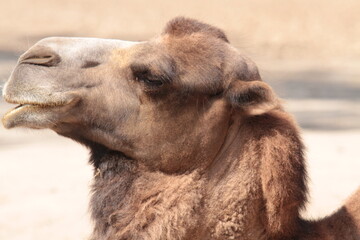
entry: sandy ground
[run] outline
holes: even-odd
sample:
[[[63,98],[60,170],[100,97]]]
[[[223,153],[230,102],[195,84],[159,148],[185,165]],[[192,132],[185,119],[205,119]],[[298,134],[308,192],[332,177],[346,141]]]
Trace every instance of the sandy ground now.
[[[142,40],[159,33],[164,23],[171,18],[178,15],[194,17],[224,28],[233,43],[251,56],[259,66],[263,77],[285,101],[286,109],[294,115],[302,128],[304,141],[307,147],[307,162],[309,175],[310,201],[303,216],[315,218],[325,216],[335,210],[360,185],[360,47],[360,18],[358,11],[360,4],[358,0],[339,1],[335,0],[284,0],[274,1],[268,0],[220,1],[185,1],[137,0],[132,1],[112,0],[104,2],[93,0],[0,0],[0,90],[15,64],[19,54],[41,38],[48,36],[86,36]],[[33,131],[20,129],[7,131],[0,127],[0,240],[46,240],[86,239],[92,229],[87,210],[92,174],[92,169],[87,163],[88,154],[85,148],[50,131]],[[11,107],[0,99],[0,116]]]
[[[85,149],[65,138],[61,138],[50,132],[25,133],[21,131],[15,131],[10,134],[6,133],[6,138],[11,141],[1,145],[0,152],[0,161],[1,165],[0,172],[0,239],[15,240],[56,239],[60,240],[75,239],[86,239],[90,230],[90,224],[87,209],[89,194],[89,186],[91,182],[91,170],[87,163],[87,153]],[[5,135],[4,130],[0,129],[2,140]]]

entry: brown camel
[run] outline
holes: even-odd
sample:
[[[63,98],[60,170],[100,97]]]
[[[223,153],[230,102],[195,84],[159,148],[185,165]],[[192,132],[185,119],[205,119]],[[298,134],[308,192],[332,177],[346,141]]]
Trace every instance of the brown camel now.
[[[314,240],[351,240],[360,239],[360,190],[356,193],[333,215],[318,221],[309,221],[301,218],[299,212],[305,205],[307,192],[303,148],[296,123],[290,115],[284,111],[272,89],[262,81],[255,64],[230,45],[224,33],[215,27],[187,18],[176,18],[168,23],[162,34],[146,42],[129,42],[114,40],[71,38],[49,38],[42,40],[22,55],[3,91],[5,100],[20,105],[3,116],[3,123],[6,128],[23,127],[38,129],[47,128],[87,146],[91,152],[90,162],[94,167],[94,182],[92,187],[91,210],[94,223],[92,240],[118,240],[122,239],[147,240],[205,240],[209,239],[270,240],[291,239]]]

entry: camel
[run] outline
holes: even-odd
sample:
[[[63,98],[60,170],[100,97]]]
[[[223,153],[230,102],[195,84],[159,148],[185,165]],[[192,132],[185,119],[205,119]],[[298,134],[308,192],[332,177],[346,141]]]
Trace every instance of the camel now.
[[[299,214],[307,199],[307,180],[303,145],[296,122],[291,115],[284,110],[279,99],[269,85],[263,81],[255,64],[229,43],[228,39],[222,30],[193,19],[178,17],[169,22],[161,34],[148,41],[140,42],[86,38],[70,38],[54,37],[41,40],[22,55],[4,88],[3,93],[5,101],[19,105],[3,117],[3,125],[7,128],[22,127],[36,129],[50,129],[61,135],[72,139],[88,147],[94,174],[90,204],[91,216],[94,221],[92,240],[122,240],[126,239],[147,240],[206,240],[210,239],[269,240],[297,239],[302,240],[351,240],[360,239],[360,189],[346,201],[344,206],[332,215],[321,220],[314,221],[302,219]]]

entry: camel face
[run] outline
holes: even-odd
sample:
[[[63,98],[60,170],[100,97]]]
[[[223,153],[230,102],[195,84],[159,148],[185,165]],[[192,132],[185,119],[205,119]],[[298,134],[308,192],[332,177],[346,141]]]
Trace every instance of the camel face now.
[[[197,22],[186,23],[181,26],[176,23],[169,25],[163,34],[147,42],[131,42],[112,40],[77,38],[49,38],[42,40],[29,49],[20,59],[4,89],[3,96],[9,103],[21,104],[5,115],[3,121],[5,127],[49,128],[62,135],[73,139],[91,147],[99,145],[122,153],[129,158],[136,159],[152,168],[170,172],[185,171],[209,164],[221,147],[231,120],[231,109],[235,107],[242,109],[246,115],[246,108],[255,104],[268,104],[271,91],[261,80],[254,64],[245,58],[229,45],[225,36],[221,31],[215,28],[198,29]]]
[[[59,122],[66,120],[66,111],[80,99],[82,89],[89,89],[93,87],[97,84],[97,75],[102,71],[93,71],[93,68],[100,68],[108,63],[109,56],[114,48],[128,47],[136,43],[123,41],[94,39],[88,38],[57,38],[55,37],[42,40],[36,44],[20,57],[18,63],[4,89],[3,94],[5,99],[11,103],[20,104],[18,107],[6,114],[3,121],[6,128],[18,127],[41,128],[51,128]]]

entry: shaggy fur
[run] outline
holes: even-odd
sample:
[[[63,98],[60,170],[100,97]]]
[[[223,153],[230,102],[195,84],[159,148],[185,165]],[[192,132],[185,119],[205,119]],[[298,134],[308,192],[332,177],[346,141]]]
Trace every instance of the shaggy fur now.
[[[94,224],[91,240],[205,240],[209,239],[270,240],[300,239],[307,240],[351,240],[360,239],[360,190],[340,209],[331,216],[319,221],[307,221],[300,218],[299,211],[305,206],[307,193],[304,148],[297,125],[290,115],[284,111],[275,93],[261,78],[255,64],[230,45],[225,34],[218,28],[188,18],[176,18],[168,23],[161,35],[149,41],[123,49],[103,47],[95,52],[99,59],[74,60],[55,52],[45,54],[47,45],[63,45],[72,40],[56,39],[45,40],[34,47],[20,61],[4,91],[4,97],[10,102],[31,105],[13,111],[4,117],[4,125],[9,128],[19,126],[34,128],[49,128],[64,136],[71,138],[87,146],[91,151],[90,163],[94,166],[94,180],[90,207]],[[39,75],[50,82],[46,87],[37,80]]]

